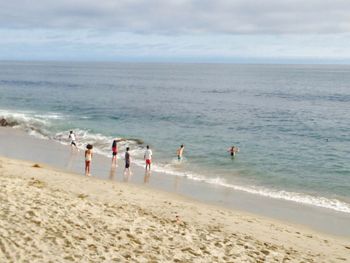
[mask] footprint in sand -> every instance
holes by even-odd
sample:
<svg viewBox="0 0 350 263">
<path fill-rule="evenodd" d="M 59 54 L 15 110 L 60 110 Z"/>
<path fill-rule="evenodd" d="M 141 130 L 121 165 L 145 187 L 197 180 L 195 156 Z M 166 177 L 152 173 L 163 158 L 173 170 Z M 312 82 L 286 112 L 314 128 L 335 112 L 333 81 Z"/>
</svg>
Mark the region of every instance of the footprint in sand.
<svg viewBox="0 0 350 263">
<path fill-rule="evenodd" d="M 85 194 L 82 193 L 78 195 L 78 198 L 83 199 L 87 198 L 88 196 L 89 195 Z"/>
<path fill-rule="evenodd" d="M 29 186 L 33 186 L 39 188 L 44 188 L 46 185 L 46 183 L 37 179 L 33 178 L 28 182 L 28 184 Z"/>
</svg>

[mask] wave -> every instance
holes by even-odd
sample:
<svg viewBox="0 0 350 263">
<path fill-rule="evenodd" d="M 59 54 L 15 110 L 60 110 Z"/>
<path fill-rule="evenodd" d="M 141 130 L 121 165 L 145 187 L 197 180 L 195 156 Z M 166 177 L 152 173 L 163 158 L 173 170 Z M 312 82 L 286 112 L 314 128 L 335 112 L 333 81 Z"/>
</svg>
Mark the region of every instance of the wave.
<svg viewBox="0 0 350 263">
<path fill-rule="evenodd" d="M 63 120 L 69 116 L 56 113 L 39 114 L 39 113 L 31 111 L 16 111 L 0 110 L 0 126 L 7 127 L 19 128 L 36 137 L 42 139 L 51 139 L 59 142 L 63 144 L 69 144 L 70 142 L 68 136 L 70 130 L 54 131 L 52 121 Z M 80 149 L 84 149 L 87 144 L 93 144 L 96 152 L 100 154 L 110 156 L 112 140 L 116 139 L 120 141 L 118 144 L 122 148 L 129 146 L 132 148 L 134 153 L 138 153 L 138 150 L 142 149 L 143 140 L 136 138 L 126 138 L 106 136 L 98 133 L 91 133 L 90 131 L 81 129 L 74 129 L 75 135 L 76 133 L 77 145 Z"/>
<path fill-rule="evenodd" d="M 350 94 L 337 94 L 339 93 L 329 94 L 318 95 L 310 94 L 297 94 L 282 92 L 273 92 L 269 93 L 261 93 L 254 96 L 258 97 L 262 97 L 260 96 L 267 97 L 275 97 L 292 101 L 298 101 L 296 102 L 305 101 L 316 101 L 335 102 L 342 102 L 340 103 L 347 102 L 345 103 L 350 102 Z"/>
<path fill-rule="evenodd" d="M 78 129 L 73 129 L 76 136 L 76 143 L 79 149 L 85 149 L 86 144 L 92 144 L 94 147 L 94 151 L 99 154 L 109 157 L 111 156 L 111 147 L 113 140 L 118 140 L 118 149 L 124 149 L 127 147 L 133 148 L 132 152 L 135 153 L 139 150 L 143 150 L 144 148 L 142 145 L 143 141 L 139 139 L 129 139 L 118 137 L 106 136 L 102 134 L 98 133 L 92 133 L 86 130 Z M 55 135 L 51 138 L 63 144 L 67 144 L 70 142 L 68 137 L 69 133 L 69 129 L 64 131 L 55 133 Z"/>
<path fill-rule="evenodd" d="M 306 205 L 310 205 L 346 213 L 350 213 L 350 204 L 336 199 L 332 199 L 320 196 L 314 196 L 307 194 L 282 190 L 275 190 L 261 187 L 238 185 L 229 183 L 224 179 L 219 177 L 213 178 L 209 178 L 203 175 L 186 171 L 179 170 L 179 162 L 175 158 L 169 163 L 165 164 L 159 163 L 154 164 L 152 168 L 155 171 L 175 176 L 184 177 L 191 180 L 222 187 L 229 188 L 239 191 L 275 199 L 290 201 Z M 42 114 L 38 114 L 34 112 L 13 112 L 0 110 L 0 126 L 5 126 L 23 129 L 31 135 L 41 139 L 50 139 L 66 145 L 70 142 L 68 136 L 69 130 L 54 132 L 50 129 L 52 120 L 65 119 L 59 114 L 54 113 Z M 118 146 L 120 150 L 124 150 L 128 145 L 131 149 L 131 153 L 134 158 L 134 163 L 139 166 L 144 166 L 143 155 L 145 149 L 142 140 L 130 138 L 118 138 L 97 133 L 93 133 L 87 130 L 79 129 L 74 130 L 76 135 L 77 145 L 80 149 L 84 149 L 88 143 L 94 145 L 94 151 L 99 154 L 103 155 L 107 157 L 111 157 L 111 145 L 114 138 L 119 140 Z M 118 157 L 123 159 L 123 151 L 119 151 Z M 186 162 L 186 158 L 182 161 Z"/>
<path fill-rule="evenodd" d="M 255 186 L 248 186 L 238 185 L 227 183 L 225 179 L 219 177 L 213 178 L 209 178 L 199 174 L 189 172 L 185 172 L 173 170 L 169 167 L 159 166 L 153 166 L 153 170 L 156 171 L 169 174 L 176 176 L 186 177 L 191 180 L 197 181 L 213 185 L 232 189 L 252 194 L 280 200 L 290 201 L 301 204 L 306 205 L 310 205 L 329 209 L 334 210 L 339 212 L 350 213 L 350 204 L 336 199 L 332 199 L 320 196 L 314 196 L 307 194 L 295 192 L 291 192 L 283 190 L 275 190 L 267 188 Z"/>
<path fill-rule="evenodd" d="M 235 92 L 235 90 L 225 89 L 226 90 L 214 89 L 212 90 L 208 90 L 202 91 L 202 93 L 215 94 L 227 94 Z"/>
<path fill-rule="evenodd" d="M 15 112 L 3 110 L 0 110 L 0 126 L 4 127 L 8 127 L 19 128 L 27 132 L 32 135 L 34 135 L 41 138 L 48 137 L 50 133 L 49 133 L 48 129 L 50 126 L 49 119 L 58 119 L 62 117 L 58 114 L 51 113 L 46 115 L 42 114 L 36 114 L 33 112 L 25 111 L 27 112 Z"/>
</svg>

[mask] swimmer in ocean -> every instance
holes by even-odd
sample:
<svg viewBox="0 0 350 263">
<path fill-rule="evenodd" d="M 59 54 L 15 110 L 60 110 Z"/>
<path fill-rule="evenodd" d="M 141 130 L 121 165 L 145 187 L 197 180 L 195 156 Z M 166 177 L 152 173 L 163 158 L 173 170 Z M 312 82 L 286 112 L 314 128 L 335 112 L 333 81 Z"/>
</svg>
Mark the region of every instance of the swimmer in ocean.
<svg viewBox="0 0 350 263">
<path fill-rule="evenodd" d="M 177 155 L 179 162 L 182 158 L 184 149 L 184 145 L 183 144 L 180 146 L 181 147 L 177 149 Z"/>
<path fill-rule="evenodd" d="M 238 153 L 239 152 L 239 148 L 233 145 L 233 146 L 228 149 L 228 151 L 230 154 L 232 158 L 234 158 L 237 152 Z"/>
</svg>

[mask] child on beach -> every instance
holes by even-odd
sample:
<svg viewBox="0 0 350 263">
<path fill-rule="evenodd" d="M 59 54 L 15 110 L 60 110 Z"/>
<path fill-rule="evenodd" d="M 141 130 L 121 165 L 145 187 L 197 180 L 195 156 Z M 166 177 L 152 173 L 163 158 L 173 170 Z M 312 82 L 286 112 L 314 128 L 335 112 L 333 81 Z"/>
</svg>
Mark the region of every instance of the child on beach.
<svg viewBox="0 0 350 263">
<path fill-rule="evenodd" d="M 79 152 L 79 150 L 76 144 L 76 137 L 73 131 L 70 131 L 69 138 L 71 141 L 70 145 L 71 145 L 72 148 L 74 146 Z"/>
<path fill-rule="evenodd" d="M 146 163 L 146 167 L 145 168 L 147 172 L 147 166 L 150 172 L 151 168 L 152 156 L 152 151 L 149 147 L 149 145 L 146 146 L 147 150 L 146 150 L 144 155 L 144 159 Z"/>
<path fill-rule="evenodd" d="M 118 150 L 117 141 L 115 140 L 113 140 L 112 147 L 112 166 L 114 163 L 116 167 L 117 165 L 117 156 Z"/>
<path fill-rule="evenodd" d="M 89 144 L 86 146 L 85 157 L 85 175 L 87 176 L 91 176 L 90 171 L 91 162 L 93 154 L 92 150 L 93 146 Z"/>
<path fill-rule="evenodd" d="M 228 153 L 229 151 L 232 158 L 235 157 L 236 153 L 240 152 L 239 151 L 239 148 L 234 146 L 234 145 L 228 149 Z"/>
<path fill-rule="evenodd" d="M 131 157 L 129 151 L 129 147 L 126 148 L 125 157 L 125 166 L 124 175 L 126 175 L 127 170 L 128 172 L 129 177 L 131 174 L 130 165 L 131 161 Z"/>
<path fill-rule="evenodd" d="M 182 158 L 184 149 L 184 145 L 183 144 L 179 147 L 181 148 L 178 148 L 177 153 L 177 155 L 179 162 Z"/>
</svg>

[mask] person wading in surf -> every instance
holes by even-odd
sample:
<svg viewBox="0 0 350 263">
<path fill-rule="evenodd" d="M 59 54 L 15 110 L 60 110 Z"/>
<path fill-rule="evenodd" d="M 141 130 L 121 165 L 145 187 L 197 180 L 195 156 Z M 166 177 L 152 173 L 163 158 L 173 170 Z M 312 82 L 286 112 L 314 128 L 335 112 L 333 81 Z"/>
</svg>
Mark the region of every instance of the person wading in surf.
<svg viewBox="0 0 350 263">
<path fill-rule="evenodd" d="M 79 152 L 79 150 L 76 144 L 76 137 L 73 131 L 70 131 L 69 138 L 71 141 L 70 145 L 72 146 L 70 147 L 75 147 Z"/>
<path fill-rule="evenodd" d="M 117 156 L 118 150 L 117 141 L 115 140 L 113 140 L 112 147 L 112 165 L 115 164 L 113 165 L 117 166 Z"/>
<path fill-rule="evenodd" d="M 128 178 L 131 174 L 130 166 L 131 164 L 131 157 L 129 151 L 129 147 L 126 148 L 125 157 L 125 165 L 124 176 Z"/>
<path fill-rule="evenodd" d="M 183 143 L 180 147 L 180 148 L 177 149 L 177 156 L 179 161 L 182 160 L 184 148 L 184 147 Z"/>
<path fill-rule="evenodd" d="M 147 167 L 149 171 L 151 170 L 152 154 L 153 154 L 151 148 L 150 150 L 149 146 L 148 144 L 146 148 L 148 149 L 145 152 L 144 157 L 145 163 L 146 161 L 146 165 L 145 168 L 147 172 Z"/>
<path fill-rule="evenodd" d="M 91 176 L 90 170 L 91 166 L 91 164 L 93 153 L 92 148 L 94 147 L 90 144 L 89 143 L 86 147 L 85 154 L 85 175 L 87 176 Z"/>
</svg>

